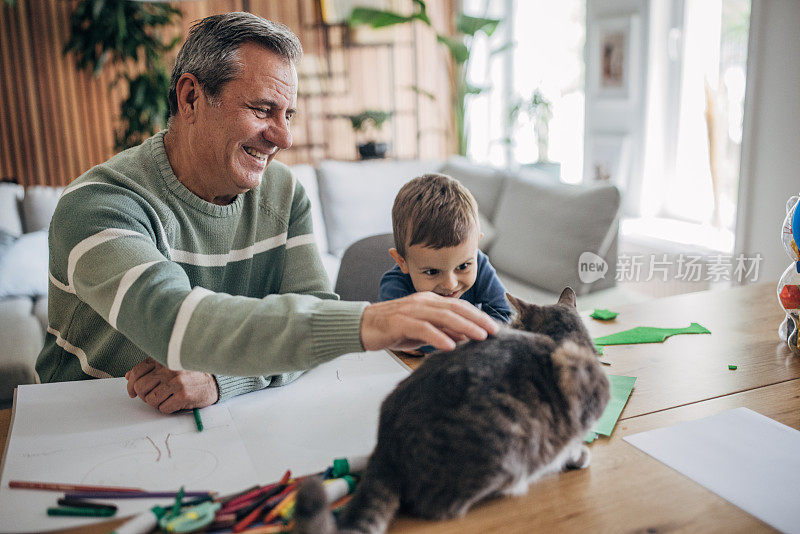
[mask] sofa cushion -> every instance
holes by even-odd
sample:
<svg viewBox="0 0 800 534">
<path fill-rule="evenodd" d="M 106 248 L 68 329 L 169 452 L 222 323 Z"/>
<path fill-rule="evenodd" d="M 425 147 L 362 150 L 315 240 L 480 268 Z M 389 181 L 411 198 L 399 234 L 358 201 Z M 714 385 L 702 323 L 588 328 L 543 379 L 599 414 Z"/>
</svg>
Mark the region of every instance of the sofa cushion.
<svg viewBox="0 0 800 534">
<path fill-rule="evenodd" d="M 42 328 L 42 330 L 44 333 L 47 329 L 49 323 L 48 316 L 48 296 L 40 296 L 34 301 L 32 311 L 33 316 L 38 320 Z"/>
<path fill-rule="evenodd" d="M 291 169 L 295 178 L 302 185 L 311 204 L 312 216 L 312 222 L 314 230 L 314 235 L 320 254 L 325 254 L 328 250 L 327 234 L 325 224 L 323 217 L 316 172 L 312 165 L 302 164 L 293 166 Z"/>
<path fill-rule="evenodd" d="M 23 228 L 20 213 L 20 206 L 24 193 L 24 189 L 21 185 L 8 183 L 0 183 L 0 229 L 13 236 L 17 237 L 22 234 Z"/>
<path fill-rule="evenodd" d="M 488 253 L 494 267 L 499 271 L 554 293 L 559 293 L 567 284 L 580 293 L 591 290 L 591 284 L 581 284 L 578 274 L 578 262 L 582 252 L 604 253 L 600 248 L 609 243 L 606 236 L 616 233 L 620 194 L 617 188 L 611 185 L 589 186 L 578 186 L 562 184 L 546 184 L 529 180 L 509 179 L 499 202 L 495 225 L 497 236 Z"/>
<path fill-rule="evenodd" d="M 440 173 L 448 175 L 458 180 L 470 191 L 477 201 L 480 211 L 490 219 L 494 219 L 498 201 L 500 197 L 506 177 L 502 171 L 488 166 L 479 165 L 462 156 L 451 156 L 440 169 Z"/>
<path fill-rule="evenodd" d="M 0 261 L 1 263 L 3 258 L 16 241 L 16 237 L 12 235 L 5 230 L 0 227 Z"/>
<path fill-rule="evenodd" d="M 33 383 L 35 379 L 35 363 L 43 344 L 44 334 L 39 323 L 34 316 L 30 314 L 32 303 L 30 298 L 12 299 L 0 299 L 0 344 L 3 348 L 0 360 L 0 401 L 6 401 L 12 398 L 14 389 L 17 385 Z"/>
<path fill-rule="evenodd" d="M 24 227 L 24 232 L 33 232 L 48 228 L 57 204 L 64 187 L 36 186 L 31 186 L 26 188 L 24 197 L 22 201 L 22 211 Z"/>
<path fill-rule="evenodd" d="M 47 294 L 48 288 L 48 234 L 46 230 L 24 234 L 17 239 L 0 261 L 0 298 L 12 296 L 26 296 L 33 297 Z"/>
<path fill-rule="evenodd" d="M 441 162 L 434 160 L 397 160 L 354 162 L 322 161 L 318 168 L 319 190 L 328 237 L 329 251 L 340 258 L 347 246 L 366 236 L 392 231 L 391 218 L 391 210 L 396 194 L 404 183 L 417 176 L 432 172 L 441 167 Z"/>
</svg>

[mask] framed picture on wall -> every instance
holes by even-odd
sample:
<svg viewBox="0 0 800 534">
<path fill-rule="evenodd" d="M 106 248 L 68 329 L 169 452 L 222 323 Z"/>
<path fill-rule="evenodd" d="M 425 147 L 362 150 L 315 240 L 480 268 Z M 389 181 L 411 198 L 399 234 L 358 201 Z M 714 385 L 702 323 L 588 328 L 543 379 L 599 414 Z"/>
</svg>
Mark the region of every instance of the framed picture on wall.
<svg viewBox="0 0 800 534">
<path fill-rule="evenodd" d="M 637 80 L 638 58 L 634 57 L 637 49 L 634 45 L 638 39 L 638 15 L 627 16 L 598 19 L 593 26 L 592 31 L 594 43 L 590 48 L 595 55 L 591 63 L 594 67 L 592 74 L 592 83 L 595 94 L 600 98 L 617 99 L 631 99 Z"/>
<path fill-rule="evenodd" d="M 630 136 L 625 134 L 611 133 L 594 133 L 589 138 L 589 150 L 587 154 L 587 169 L 589 182 L 599 183 L 606 182 L 616 185 L 621 191 L 625 191 L 628 185 L 630 168 Z"/>
</svg>

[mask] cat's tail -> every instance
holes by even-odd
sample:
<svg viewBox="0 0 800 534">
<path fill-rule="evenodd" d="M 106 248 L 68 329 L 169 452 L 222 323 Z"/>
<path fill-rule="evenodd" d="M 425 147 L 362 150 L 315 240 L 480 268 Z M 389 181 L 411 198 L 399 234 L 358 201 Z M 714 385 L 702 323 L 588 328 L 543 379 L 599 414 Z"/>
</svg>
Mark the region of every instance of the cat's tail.
<svg viewBox="0 0 800 534">
<path fill-rule="evenodd" d="M 327 497 L 321 482 L 317 477 L 311 477 L 300 483 L 297 493 L 294 511 L 294 526 L 293 533 L 298 534 L 332 534 L 336 532 L 336 527 L 332 513 L 328 509 Z"/>
<path fill-rule="evenodd" d="M 328 507 L 327 499 L 321 482 L 315 478 L 308 479 L 301 484 L 298 490 L 294 514 L 294 534 L 347 534 L 351 533 L 376 534 L 384 533 L 400 507 L 399 487 L 389 481 L 389 477 L 381 476 L 368 468 L 359 484 L 352 498 L 340 515 L 338 528 Z"/>
</svg>

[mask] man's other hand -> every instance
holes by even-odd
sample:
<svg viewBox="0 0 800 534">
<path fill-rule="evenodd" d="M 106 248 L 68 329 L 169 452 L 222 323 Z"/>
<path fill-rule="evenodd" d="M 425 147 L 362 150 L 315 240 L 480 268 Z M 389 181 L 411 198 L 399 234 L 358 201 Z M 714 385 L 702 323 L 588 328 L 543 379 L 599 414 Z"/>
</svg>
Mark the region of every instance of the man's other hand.
<svg viewBox="0 0 800 534">
<path fill-rule="evenodd" d="M 378 350 L 386 348 L 397 350 L 415 349 L 423 345 L 431 345 L 441 350 L 450 350 L 455 348 L 457 342 L 467 339 L 482 340 L 489 334 L 497 333 L 499 326 L 492 318 L 469 303 L 460 299 L 440 297 L 431 292 L 420 292 L 398 299 L 371 304 L 365 308 L 361 321 L 361 340 L 364 350 Z"/>
<path fill-rule="evenodd" d="M 169 369 L 151 358 L 147 358 L 136 365 L 126 373 L 125 377 L 128 381 L 127 386 L 128 395 L 132 398 L 139 397 L 146 403 L 164 413 L 170 413 L 184 409 L 201 408 L 216 403 L 219 397 L 216 381 L 211 374 L 193 371 L 174 371 Z"/>
</svg>

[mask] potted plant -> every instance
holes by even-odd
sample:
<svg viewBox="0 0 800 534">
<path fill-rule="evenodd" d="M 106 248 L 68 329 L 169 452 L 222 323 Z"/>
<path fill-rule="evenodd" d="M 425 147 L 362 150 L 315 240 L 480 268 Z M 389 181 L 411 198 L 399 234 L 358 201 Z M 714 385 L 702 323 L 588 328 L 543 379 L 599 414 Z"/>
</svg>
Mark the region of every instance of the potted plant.
<svg viewBox="0 0 800 534">
<path fill-rule="evenodd" d="M 354 115 L 347 115 L 356 134 L 359 141 L 357 145 L 358 151 L 360 158 L 365 160 L 370 159 L 384 158 L 388 151 L 389 145 L 385 142 L 378 142 L 376 139 L 384 124 L 392 115 L 392 112 L 386 111 L 368 109 Z"/>
<path fill-rule="evenodd" d="M 512 124 L 516 123 L 521 115 L 525 115 L 533 128 L 537 146 L 537 161 L 529 166 L 560 176 L 560 164 L 550 161 L 548 153 L 549 143 L 549 122 L 552 117 L 552 104 L 543 94 L 538 87 L 528 100 L 518 99 L 512 106 L 510 110 L 510 118 Z"/>
<path fill-rule="evenodd" d="M 118 150 L 134 146 L 165 126 L 169 114 L 168 99 L 170 75 L 162 59 L 180 42 L 180 35 L 166 42 L 163 35 L 182 15 L 180 10 L 166 3 L 119 0 L 114 1 L 98 0 L 79 0 L 70 18 L 70 36 L 64 48 L 64 54 L 73 54 L 78 69 L 89 70 L 97 77 L 105 65 L 114 65 L 118 72 L 111 86 L 124 80 L 128 90 L 128 96 L 121 104 L 120 116 L 122 127 L 115 135 L 115 145 Z"/>
</svg>

